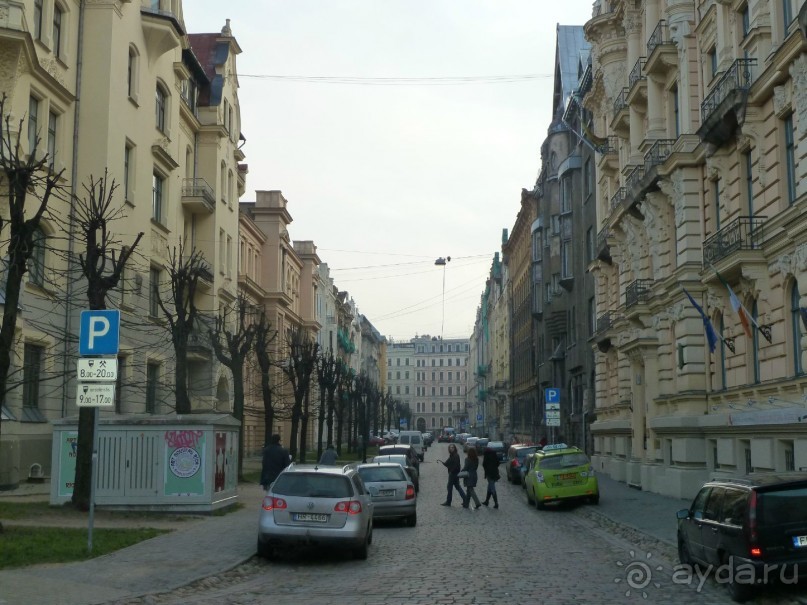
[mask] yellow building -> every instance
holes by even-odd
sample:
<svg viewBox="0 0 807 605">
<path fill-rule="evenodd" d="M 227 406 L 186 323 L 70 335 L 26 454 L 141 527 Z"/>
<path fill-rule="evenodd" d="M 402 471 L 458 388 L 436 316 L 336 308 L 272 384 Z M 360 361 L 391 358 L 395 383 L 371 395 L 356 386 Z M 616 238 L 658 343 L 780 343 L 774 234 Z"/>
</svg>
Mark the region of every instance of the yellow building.
<svg viewBox="0 0 807 605">
<path fill-rule="evenodd" d="M 807 123 L 807 46 L 796 22 L 796 0 L 773 2 L 762 0 L 648 0 L 640 4 L 620 0 L 600 0 L 584 29 L 592 47 L 593 83 L 584 103 L 593 116 L 589 129 L 612 142 L 598 158 L 599 259 L 590 266 L 597 279 L 596 387 L 595 468 L 641 488 L 677 496 L 690 496 L 706 477 L 766 470 L 784 471 L 807 467 L 807 380 L 801 291 L 807 291 L 807 241 L 804 182 Z M 709 344 L 703 318 L 686 293 L 702 308 L 716 336 L 713 352 Z M 732 302 L 731 291 L 751 317 L 747 333 Z"/>
<path fill-rule="evenodd" d="M 56 0 L 0 1 L 0 89 L 9 93 L 8 111 L 14 123 L 25 116 L 23 132 L 18 133 L 23 150 L 30 154 L 39 136 L 38 154 L 47 151 L 57 171 L 63 171 L 64 195 L 53 201 L 42 225 L 45 244 L 32 260 L 25 284 L 13 368 L 23 377 L 20 386 L 6 396 L 2 412 L 2 440 L 0 444 L 0 485 L 13 485 L 26 478 L 33 464 L 50 471 L 51 420 L 77 414 L 75 403 L 78 312 L 87 307 L 86 286 L 78 272 L 78 253 L 71 196 L 85 197 L 90 176 L 101 177 L 106 169 L 118 185 L 113 206 L 122 208 L 122 218 L 112 223 L 119 247 L 132 245 L 138 232 L 144 233 L 119 286 L 110 296 L 106 306 L 122 310 L 119 374 L 114 407 L 103 414 L 171 413 L 174 409 L 174 350 L 155 293 L 170 305 L 169 273 L 173 251 L 180 246 L 201 251 L 206 265 L 195 301 L 204 319 L 190 337 L 188 383 L 193 411 L 232 411 L 230 373 L 215 360 L 206 331 L 219 310 L 235 300 L 237 289 L 238 199 L 245 187 L 236 62 L 240 49 L 227 23 L 219 34 L 187 34 L 180 0 L 145 0 L 136 2 Z"/>
</svg>

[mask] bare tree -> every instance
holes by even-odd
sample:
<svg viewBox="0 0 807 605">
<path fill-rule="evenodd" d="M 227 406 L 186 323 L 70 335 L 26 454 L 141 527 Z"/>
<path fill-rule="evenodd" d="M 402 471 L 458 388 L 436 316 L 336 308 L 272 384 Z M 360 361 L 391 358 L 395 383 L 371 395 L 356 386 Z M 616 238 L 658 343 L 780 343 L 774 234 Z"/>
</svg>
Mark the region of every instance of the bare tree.
<svg viewBox="0 0 807 605">
<path fill-rule="evenodd" d="M 162 298 L 159 286 L 151 293 L 155 298 L 167 321 L 175 353 L 175 393 L 177 414 L 186 414 L 191 412 L 191 404 L 188 389 L 188 344 L 190 336 L 199 318 L 199 312 L 195 302 L 199 279 L 208 274 L 209 270 L 200 251 L 194 248 L 187 255 L 181 238 L 178 246 L 171 250 L 169 270 L 172 311 Z"/>
<path fill-rule="evenodd" d="M 317 374 L 320 398 L 320 406 L 318 420 L 318 429 L 319 439 L 317 451 L 317 460 L 321 455 L 323 450 L 322 435 L 327 434 L 326 443 L 334 443 L 333 427 L 335 401 L 334 397 L 337 386 L 342 374 L 344 366 L 339 358 L 335 356 L 331 349 L 319 356 L 317 366 Z"/>
<path fill-rule="evenodd" d="M 292 327 L 287 334 L 287 340 L 289 356 L 288 363 L 282 364 L 283 370 L 292 386 L 293 398 L 293 404 L 291 418 L 291 437 L 289 450 L 293 459 L 297 459 L 298 447 L 298 436 L 300 425 L 304 412 L 304 403 L 308 397 L 311 377 L 315 369 L 318 352 L 318 343 L 309 336 L 306 330 Z M 305 449 L 300 450 L 300 461 L 305 463 Z M 302 445 L 305 446 L 305 439 L 302 439 Z"/>
<path fill-rule="evenodd" d="M 3 287 L 4 309 L 0 333 L 0 401 L 5 402 L 18 316 L 23 277 L 36 246 L 41 244 L 36 237 L 40 230 L 40 224 L 52 197 L 60 192 L 59 182 L 63 171 L 55 172 L 48 154 L 39 154 L 40 137 L 36 137 L 34 146 L 27 155 L 21 149 L 19 137 L 12 129 L 11 118 L 6 108 L 8 97 L 4 92 L 0 100 L 0 175 L 0 189 L 6 197 L 4 212 L 0 217 L 0 232 L 8 226 L 7 262 Z M 24 117 L 18 124 L 17 133 L 23 133 Z"/>
<path fill-rule="evenodd" d="M 233 381 L 233 416 L 240 421 L 239 438 L 238 477 L 242 478 L 244 447 L 244 365 L 247 357 L 252 348 L 256 330 L 252 306 L 243 295 L 239 295 L 232 307 L 226 309 L 223 315 L 219 315 L 216 320 L 215 327 L 209 333 L 212 345 L 217 358 L 222 364 L 230 369 Z"/>
<path fill-rule="evenodd" d="M 109 291 L 117 287 L 125 266 L 144 234 L 140 231 L 130 247 L 121 247 L 118 254 L 114 249 L 119 243 L 110 228 L 113 221 L 123 218 L 123 205 L 113 206 L 113 199 L 117 186 L 114 179 L 110 181 L 106 169 L 103 177 L 96 179 L 90 174 L 89 183 L 84 185 L 85 196 L 75 204 L 76 237 L 85 242 L 85 250 L 78 255 L 82 274 L 87 282 L 87 297 L 90 310 L 105 310 Z M 75 483 L 72 498 L 73 506 L 86 511 L 90 505 L 92 451 L 94 435 L 94 408 L 82 407 L 79 412 Z"/>
<path fill-rule="evenodd" d="M 273 431 L 274 419 L 276 414 L 274 392 L 275 387 L 272 383 L 273 360 L 270 352 L 271 348 L 277 337 L 277 331 L 273 329 L 263 309 L 261 309 L 255 327 L 254 347 L 256 358 L 260 372 L 261 382 L 261 395 L 264 406 L 264 445 L 268 445 Z"/>
</svg>

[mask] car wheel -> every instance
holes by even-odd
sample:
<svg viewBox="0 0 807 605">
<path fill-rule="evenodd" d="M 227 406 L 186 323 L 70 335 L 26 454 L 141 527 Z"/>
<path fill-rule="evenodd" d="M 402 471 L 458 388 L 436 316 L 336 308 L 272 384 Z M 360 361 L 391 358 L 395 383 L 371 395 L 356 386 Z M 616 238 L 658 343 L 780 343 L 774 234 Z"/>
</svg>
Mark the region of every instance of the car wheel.
<svg viewBox="0 0 807 605">
<path fill-rule="evenodd" d="M 357 548 L 353 552 L 354 559 L 365 560 L 368 558 L 369 544 L 372 539 L 372 528 L 369 533 L 367 538 L 362 546 Z"/>
<path fill-rule="evenodd" d="M 409 527 L 415 527 L 417 523 L 417 514 L 415 513 L 406 518 L 406 522 Z"/>
<path fill-rule="evenodd" d="M 589 502 L 594 505 L 598 505 L 599 503 L 599 494 L 595 494 L 597 495 L 594 495 L 589 498 Z"/>
<path fill-rule="evenodd" d="M 539 498 L 538 494 L 536 492 L 534 500 L 535 504 L 535 509 L 540 510 L 544 509 L 544 505 L 543 501 Z"/>
<path fill-rule="evenodd" d="M 680 564 L 684 565 L 693 566 L 693 561 L 690 554 L 688 546 L 685 541 L 683 537 L 679 534 L 678 539 L 678 556 Z"/>
<path fill-rule="evenodd" d="M 258 539 L 257 544 L 257 552 L 258 556 L 265 559 L 270 561 L 275 559 L 275 553 L 274 548 Z"/>
<path fill-rule="evenodd" d="M 531 495 L 531 491 L 529 490 L 525 490 L 526 494 L 527 500 L 528 505 L 532 505 L 533 501 Z"/>
<path fill-rule="evenodd" d="M 368 544 L 372 544 L 373 542 L 373 526 L 371 525 L 369 533 L 368 542 Z"/>
<path fill-rule="evenodd" d="M 723 564 L 729 567 L 729 574 L 728 581 L 725 583 L 727 591 L 731 599 L 736 602 L 746 602 L 752 595 L 752 585 L 745 583 L 737 583 L 733 567 L 730 563 L 730 557 L 724 556 L 722 560 Z"/>
</svg>

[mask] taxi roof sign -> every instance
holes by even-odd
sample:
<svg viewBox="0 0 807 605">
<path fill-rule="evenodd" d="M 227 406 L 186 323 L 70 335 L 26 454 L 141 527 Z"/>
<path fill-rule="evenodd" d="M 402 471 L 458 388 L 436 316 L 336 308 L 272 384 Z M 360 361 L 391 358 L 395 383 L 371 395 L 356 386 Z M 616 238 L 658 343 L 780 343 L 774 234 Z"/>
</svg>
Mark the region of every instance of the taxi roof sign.
<svg viewBox="0 0 807 605">
<path fill-rule="evenodd" d="M 542 448 L 544 452 L 548 451 L 564 449 L 569 449 L 567 448 L 571 447 L 564 443 L 556 443 L 558 444 L 554 444 L 546 445 Z"/>
</svg>

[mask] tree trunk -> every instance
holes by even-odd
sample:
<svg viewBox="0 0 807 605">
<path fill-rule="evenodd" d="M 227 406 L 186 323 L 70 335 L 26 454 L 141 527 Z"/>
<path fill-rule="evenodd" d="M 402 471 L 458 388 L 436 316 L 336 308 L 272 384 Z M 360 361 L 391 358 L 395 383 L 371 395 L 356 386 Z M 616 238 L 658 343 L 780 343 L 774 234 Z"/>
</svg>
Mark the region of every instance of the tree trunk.
<svg viewBox="0 0 807 605">
<path fill-rule="evenodd" d="M 274 411 L 273 406 L 273 395 L 269 379 L 268 372 L 261 371 L 261 381 L 262 397 L 264 404 L 264 414 L 265 418 L 264 425 L 264 446 L 268 446 L 270 442 L 270 438 L 273 433 Z"/>
<path fill-rule="evenodd" d="M 244 389 L 243 368 L 243 364 L 233 364 L 231 370 L 233 381 L 233 415 L 240 423 L 239 430 L 238 461 L 237 476 L 239 481 L 243 481 L 243 460 L 245 451 L 244 434 Z"/>
<path fill-rule="evenodd" d="M 334 443 L 334 418 L 335 398 L 334 400 L 335 389 L 328 389 L 328 404 L 326 424 L 327 424 L 327 443 Z"/>
<path fill-rule="evenodd" d="M 15 265 L 10 264 L 8 277 L 6 285 L 4 309 L 7 311 L 3 314 L 0 332 L 0 401 L 5 402 L 7 390 L 8 376 L 11 365 L 11 352 L 14 348 L 14 338 L 16 330 L 17 312 L 21 287 L 22 274 Z"/>
<path fill-rule="evenodd" d="M 346 404 L 347 406 L 347 449 L 348 453 L 353 452 L 353 427 L 354 423 L 353 410 L 353 397 L 351 393 Z"/>
<path fill-rule="evenodd" d="M 187 353 L 187 336 L 184 338 L 177 336 L 177 356 L 175 362 L 175 378 L 176 400 L 176 414 L 187 414 L 191 412 L 191 407 L 190 398 L 188 392 L 188 382 L 187 378 L 188 374 Z"/>
<path fill-rule="evenodd" d="M 319 460 L 323 451 L 323 436 L 325 419 L 326 401 L 327 392 L 323 385 L 320 385 L 320 398 L 317 423 L 318 436 L 317 443 L 317 460 Z"/>
<path fill-rule="evenodd" d="M 306 389 L 304 398 L 303 409 L 301 417 L 300 450 L 301 453 L 300 458 L 300 463 L 305 463 L 308 444 L 308 425 L 310 406 L 310 389 Z"/>
</svg>

